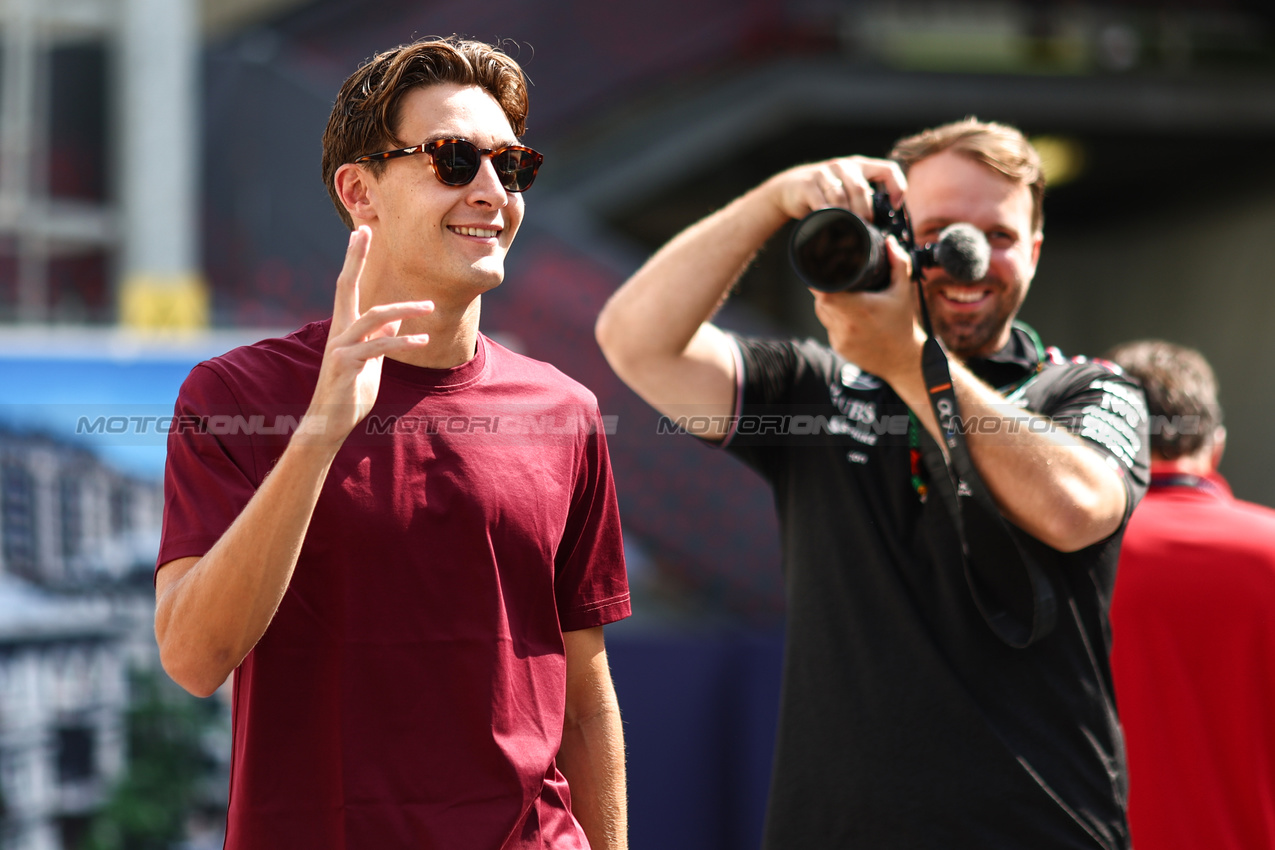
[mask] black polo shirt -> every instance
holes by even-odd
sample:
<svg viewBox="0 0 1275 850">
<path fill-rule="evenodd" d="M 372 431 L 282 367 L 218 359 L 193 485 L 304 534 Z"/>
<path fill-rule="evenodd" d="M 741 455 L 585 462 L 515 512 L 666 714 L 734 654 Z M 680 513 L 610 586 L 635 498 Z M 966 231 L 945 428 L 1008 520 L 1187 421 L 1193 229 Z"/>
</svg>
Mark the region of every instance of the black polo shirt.
<svg viewBox="0 0 1275 850">
<path fill-rule="evenodd" d="M 1077 848 L 1128 848 L 1123 746 L 1112 694 L 1107 616 L 1121 533 L 1076 553 L 1063 554 L 1011 528 L 1056 592 L 1058 619 L 1050 632 L 1022 649 L 998 638 L 974 599 L 954 521 L 931 488 L 937 444 L 910 424 L 908 409 L 891 388 L 816 342 L 737 339 L 740 382 L 734 427 L 725 446 L 764 476 L 773 487 L 783 536 L 788 612 L 782 709 L 764 846 L 768 848 Z M 1026 326 L 1016 326 L 1008 346 L 992 358 L 966 363 L 974 373 L 1018 402 L 1068 428 L 1119 470 L 1128 488 L 1130 512 L 1146 487 L 1146 412 L 1140 389 L 1110 366 L 1044 351 Z"/>
</svg>

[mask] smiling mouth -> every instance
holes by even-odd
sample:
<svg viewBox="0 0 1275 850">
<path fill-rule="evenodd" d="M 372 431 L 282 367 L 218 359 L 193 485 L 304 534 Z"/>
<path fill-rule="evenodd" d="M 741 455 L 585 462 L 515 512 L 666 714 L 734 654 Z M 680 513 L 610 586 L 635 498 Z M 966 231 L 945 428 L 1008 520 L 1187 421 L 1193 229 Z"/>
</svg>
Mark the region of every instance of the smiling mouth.
<svg viewBox="0 0 1275 850">
<path fill-rule="evenodd" d="M 979 302 L 990 295 L 991 290 L 983 288 L 972 289 L 964 288 L 946 287 L 939 291 L 941 295 L 948 300 L 962 304 L 970 304 Z"/>
<path fill-rule="evenodd" d="M 447 226 L 451 232 L 461 235 L 483 238 L 494 238 L 499 235 L 500 231 L 496 229 L 469 227 Z"/>
</svg>

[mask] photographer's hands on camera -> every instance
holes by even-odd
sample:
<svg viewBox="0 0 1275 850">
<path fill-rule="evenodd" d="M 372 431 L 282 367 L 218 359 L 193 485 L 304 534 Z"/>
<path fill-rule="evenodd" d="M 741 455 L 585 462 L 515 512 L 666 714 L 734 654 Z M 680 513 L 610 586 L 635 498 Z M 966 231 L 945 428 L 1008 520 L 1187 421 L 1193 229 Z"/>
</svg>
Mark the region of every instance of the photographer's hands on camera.
<svg viewBox="0 0 1275 850">
<path fill-rule="evenodd" d="M 880 159 L 850 157 L 795 167 L 774 176 L 674 237 L 651 257 L 607 302 L 595 326 L 598 342 L 615 372 L 646 401 L 667 416 L 702 415 L 711 424 L 700 436 L 709 440 L 726 440 L 736 408 L 738 381 L 735 348 L 728 335 L 710 321 L 758 250 L 787 222 L 832 205 L 848 208 L 862 219 L 872 219 L 871 182 L 883 184 L 894 207 L 902 205 L 908 182 L 896 164 Z M 1049 427 L 1042 430 L 1002 431 L 986 440 L 974 432 L 967 439 L 970 455 L 1005 517 L 1037 540 L 1062 551 L 1072 551 L 1102 539 L 1117 528 L 1124 511 L 1125 492 L 1121 479 L 1095 451 L 1077 451 L 1081 444 L 1064 429 Z M 936 441 L 944 439 L 932 410 L 922 369 L 922 351 L 927 340 L 919 322 L 919 292 L 910 279 L 910 258 L 888 239 L 891 280 L 885 291 L 817 294 L 815 307 L 835 351 L 888 383 Z M 952 388 L 965 416 L 1006 420 L 1032 418 L 953 360 L 949 361 Z"/>
<path fill-rule="evenodd" d="M 817 317 L 828 333 L 830 346 L 847 360 L 890 384 L 905 399 L 924 389 L 921 367 L 921 352 L 926 336 L 919 322 L 919 293 L 912 280 L 911 259 L 891 236 L 886 240 L 890 254 L 891 286 L 880 292 L 822 292 L 812 289 Z M 895 208 L 901 207 L 908 183 L 900 168 L 892 161 L 855 156 L 795 167 L 777 175 L 769 180 L 776 204 L 788 218 L 799 219 L 816 210 L 828 207 L 844 207 L 867 221 L 873 221 L 873 182 L 885 187 Z M 922 405 L 921 416 L 928 414 L 928 405 Z"/>
</svg>

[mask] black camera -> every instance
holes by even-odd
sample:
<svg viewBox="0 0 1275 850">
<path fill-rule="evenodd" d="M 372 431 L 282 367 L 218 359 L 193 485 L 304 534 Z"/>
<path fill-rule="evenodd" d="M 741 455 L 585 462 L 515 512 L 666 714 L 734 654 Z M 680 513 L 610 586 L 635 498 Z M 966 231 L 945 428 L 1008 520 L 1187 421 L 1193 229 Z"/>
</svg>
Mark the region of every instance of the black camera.
<svg viewBox="0 0 1275 850">
<path fill-rule="evenodd" d="M 979 280 L 987 274 L 991 250 L 981 231 L 969 224 L 957 223 L 942 229 L 936 242 L 917 248 L 906 209 L 891 206 L 888 192 L 880 184 L 873 184 L 873 223 L 868 223 L 852 212 L 839 208 L 819 209 L 802 218 L 793 230 L 789 245 L 790 261 L 805 284 L 811 288 L 826 292 L 857 291 L 882 291 L 890 285 L 890 269 L 885 237 L 892 236 L 912 257 L 914 276 L 918 277 L 924 268 L 942 266 L 953 279 L 970 282 Z"/>
</svg>

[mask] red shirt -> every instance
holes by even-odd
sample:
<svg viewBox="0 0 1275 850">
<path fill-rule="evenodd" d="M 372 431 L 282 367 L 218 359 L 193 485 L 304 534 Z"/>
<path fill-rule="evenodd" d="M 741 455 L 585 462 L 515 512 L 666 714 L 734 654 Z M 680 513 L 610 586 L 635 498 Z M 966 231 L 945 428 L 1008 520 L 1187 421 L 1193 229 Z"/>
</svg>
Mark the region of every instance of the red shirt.
<svg viewBox="0 0 1275 850">
<path fill-rule="evenodd" d="M 1126 530 L 1111 611 L 1113 635 L 1112 665 L 1119 711 L 1125 729 L 1130 783 L 1129 816 L 1134 847 L 1140 850 L 1183 848 L 1217 850 L 1267 850 L 1275 846 L 1275 511 L 1234 499 L 1225 481 L 1217 475 L 1204 479 L 1185 478 L 1176 486 L 1157 476 Z"/>
<path fill-rule="evenodd" d="M 587 839 L 571 814 L 568 788 L 555 763 L 566 708 L 563 631 L 603 625 L 630 613 L 618 513 L 603 429 L 593 395 L 554 369 L 480 338 L 475 358 L 455 369 L 431 370 L 385 360 L 376 407 L 343 444 L 328 474 L 286 596 L 263 637 L 235 673 L 232 771 L 226 847 L 236 850 L 390 850 L 394 848 L 587 848 Z M 322 321 L 288 336 L 236 350 L 196 367 L 182 388 L 170 438 L 160 563 L 207 552 L 242 509 L 286 445 L 291 417 L 301 418 L 313 390 L 329 324 Z"/>
</svg>

